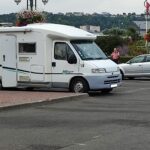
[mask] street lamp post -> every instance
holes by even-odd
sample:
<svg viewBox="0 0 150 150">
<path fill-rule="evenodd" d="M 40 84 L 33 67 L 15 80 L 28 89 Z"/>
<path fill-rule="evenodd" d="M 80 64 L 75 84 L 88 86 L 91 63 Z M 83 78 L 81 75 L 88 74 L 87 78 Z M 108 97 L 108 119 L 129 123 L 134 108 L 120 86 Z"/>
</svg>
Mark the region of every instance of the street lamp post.
<svg viewBox="0 0 150 150">
<path fill-rule="evenodd" d="M 30 10 L 33 11 L 33 7 L 36 11 L 37 7 L 37 0 L 27 0 L 27 9 L 28 11 L 30 6 Z M 15 1 L 17 5 L 22 1 L 20 0 L 13 0 Z M 43 4 L 45 5 L 48 1 L 49 0 L 42 0 Z"/>
</svg>

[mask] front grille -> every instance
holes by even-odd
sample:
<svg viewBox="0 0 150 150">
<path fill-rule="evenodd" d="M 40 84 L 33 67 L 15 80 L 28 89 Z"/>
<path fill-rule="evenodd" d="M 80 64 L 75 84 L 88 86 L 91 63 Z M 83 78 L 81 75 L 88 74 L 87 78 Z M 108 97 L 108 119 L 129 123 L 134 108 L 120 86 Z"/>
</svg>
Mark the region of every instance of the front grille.
<svg viewBox="0 0 150 150">
<path fill-rule="evenodd" d="M 120 81 L 120 79 L 115 79 L 117 80 L 108 80 L 104 81 L 104 84 L 110 84 L 119 83 Z"/>
<path fill-rule="evenodd" d="M 117 76 L 109 76 L 106 78 L 118 78 L 118 74 Z"/>
</svg>

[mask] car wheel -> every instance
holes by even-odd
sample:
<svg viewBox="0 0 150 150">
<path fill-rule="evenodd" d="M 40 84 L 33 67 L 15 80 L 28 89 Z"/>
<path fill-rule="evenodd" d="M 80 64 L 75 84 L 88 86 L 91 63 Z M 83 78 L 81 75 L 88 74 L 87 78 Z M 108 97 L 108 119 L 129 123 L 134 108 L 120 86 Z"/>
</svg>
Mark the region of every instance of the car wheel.
<svg viewBox="0 0 150 150">
<path fill-rule="evenodd" d="M 128 77 L 129 80 L 133 80 L 135 78 L 133 77 Z"/>
<path fill-rule="evenodd" d="M 0 85 L 0 90 L 4 90 L 5 89 L 2 85 L 2 81 L 0 81 L 1 87 Z"/>
<path fill-rule="evenodd" d="M 72 92 L 79 93 L 87 93 L 89 89 L 88 83 L 86 82 L 87 81 L 81 78 L 75 78 L 71 83 L 70 89 Z"/>
<path fill-rule="evenodd" d="M 120 70 L 121 76 L 122 76 L 122 80 L 124 80 L 124 74 L 122 70 Z"/>
<path fill-rule="evenodd" d="M 31 91 L 35 88 L 33 87 L 26 87 L 27 92 L 28 91 Z"/>
</svg>

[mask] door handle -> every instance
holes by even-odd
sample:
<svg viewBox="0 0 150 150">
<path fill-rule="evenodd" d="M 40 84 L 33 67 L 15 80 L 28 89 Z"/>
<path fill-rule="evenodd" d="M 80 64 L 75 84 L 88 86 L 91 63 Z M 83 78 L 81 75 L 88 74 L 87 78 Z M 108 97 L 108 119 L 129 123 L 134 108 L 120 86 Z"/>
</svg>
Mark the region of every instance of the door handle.
<svg viewBox="0 0 150 150">
<path fill-rule="evenodd" d="M 5 61 L 5 55 L 3 55 L 3 61 Z"/>
<path fill-rule="evenodd" d="M 56 62 L 52 62 L 52 67 L 55 67 L 56 66 Z"/>
</svg>

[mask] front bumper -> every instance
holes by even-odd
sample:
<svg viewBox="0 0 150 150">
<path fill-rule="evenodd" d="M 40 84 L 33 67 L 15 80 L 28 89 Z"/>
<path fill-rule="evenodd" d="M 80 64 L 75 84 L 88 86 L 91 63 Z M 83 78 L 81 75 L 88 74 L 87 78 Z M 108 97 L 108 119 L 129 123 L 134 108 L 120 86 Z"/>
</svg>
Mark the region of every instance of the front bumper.
<svg viewBox="0 0 150 150">
<path fill-rule="evenodd" d="M 88 81 L 90 90 L 97 90 L 106 89 L 110 89 L 115 88 L 121 85 L 122 81 L 122 78 L 120 73 L 115 73 L 117 74 L 110 74 L 98 76 L 97 75 L 93 76 L 84 76 L 84 78 Z"/>
</svg>

